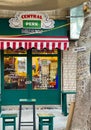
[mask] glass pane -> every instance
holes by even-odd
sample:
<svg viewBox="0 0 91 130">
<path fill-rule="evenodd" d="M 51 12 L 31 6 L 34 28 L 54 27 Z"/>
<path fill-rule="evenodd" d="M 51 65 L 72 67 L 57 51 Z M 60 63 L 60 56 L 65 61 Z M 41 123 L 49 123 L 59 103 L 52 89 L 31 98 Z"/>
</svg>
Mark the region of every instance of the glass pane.
<svg viewBox="0 0 91 130">
<path fill-rule="evenodd" d="M 24 89 L 26 88 L 26 84 L 24 83 L 26 83 L 27 71 L 27 62 L 26 57 L 19 57 L 11 56 L 13 57 L 9 56 L 8 57 L 4 57 L 4 88 L 7 89 Z"/>
<path fill-rule="evenodd" d="M 26 50 L 22 48 L 13 50 L 14 49 L 9 48 L 5 50 L 4 49 L 4 54 L 26 54 L 28 52 Z"/>
<path fill-rule="evenodd" d="M 55 55 L 55 57 L 33 57 L 32 60 L 32 81 L 33 89 L 40 89 L 38 90 L 47 89 L 57 89 L 58 87 L 58 77 L 57 73 L 58 63 L 58 59 Z"/>
<path fill-rule="evenodd" d="M 84 19 L 84 15 L 82 5 L 79 6 L 75 7 L 74 7 L 70 9 L 70 38 L 73 39 L 79 39 L 81 29 L 83 25 Z M 78 12 L 78 10 L 79 10 L 79 11 Z"/>
<path fill-rule="evenodd" d="M 57 54 L 58 52 L 58 50 L 57 49 L 51 50 L 44 49 L 42 50 L 32 49 L 32 54 Z"/>
</svg>

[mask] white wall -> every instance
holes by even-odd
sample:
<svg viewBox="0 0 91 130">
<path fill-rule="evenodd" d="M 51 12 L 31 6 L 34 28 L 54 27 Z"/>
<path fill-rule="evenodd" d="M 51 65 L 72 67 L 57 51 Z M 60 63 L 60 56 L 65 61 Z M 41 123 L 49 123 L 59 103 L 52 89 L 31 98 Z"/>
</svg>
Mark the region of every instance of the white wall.
<svg viewBox="0 0 91 130">
<path fill-rule="evenodd" d="M 62 72 L 63 70 L 62 75 L 63 73 L 62 78 L 62 82 L 63 80 L 62 85 L 62 90 L 65 91 L 76 91 L 76 78 L 77 64 L 77 52 L 73 52 L 73 48 L 77 48 L 75 47 L 75 43 L 70 43 L 70 46 L 68 51 L 63 51 L 63 59 Z M 68 104 L 72 103 L 70 102 L 73 101 L 73 97 L 76 95 L 73 94 L 67 94 L 67 104 Z"/>
<path fill-rule="evenodd" d="M 77 53 L 75 52 L 73 52 L 73 48 L 75 47 L 73 42 L 72 45 L 70 42 L 70 47 L 68 51 L 63 51 L 63 84 L 62 85 L 63 89 L 62 87 L 63 91 L 75 91 L 76 89 L 76 74 L 77 60 Z"/>
</svg>

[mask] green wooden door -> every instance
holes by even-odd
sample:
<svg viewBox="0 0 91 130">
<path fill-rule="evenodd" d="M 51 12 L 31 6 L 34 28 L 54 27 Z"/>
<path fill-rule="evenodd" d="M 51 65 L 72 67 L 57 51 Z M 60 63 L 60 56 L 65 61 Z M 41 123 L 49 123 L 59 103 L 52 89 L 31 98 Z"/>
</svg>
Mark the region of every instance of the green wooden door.
<svg viewBox="0 0 91 130">
<path fill-rule="evenodd" d="M 41 52 L 43 53 L 38 52 L 38 55 L 34 50 L 34 54 L 32 50 L 30 50 L 26 52 L 28 53 L 18 54 L 3 54 L 3 50 L 2 53 L 1 61 L 2 65 L 2 72 L 1 70 L 2 76 L 2 104 L 5 105 L 15 105 L 19 104 L 19 99 L 22 98 L 36 98 L 37 100 L 37 104 L 57 104 L 55 105 L 61 104 L 61 98 L 60 94 L 61 88 L 61 53 L 59 50 L 58 53 L 53 53 L 48 52 L 48 54 Z M 11 79 L 13 80 L 11 80 L 7 78 L 9 75 L 13 75 Z M 13 67 L 15 70 L 12 70 L 11 68 L 12 64 L 14 65 Z M 26 78 L 26 84 L 23 83 L 23 82 Z M 8 63 L 8 60 L 11 60 L 10 63 Z M 39 61 L 37 63 L 37 60 L 41 60 Z M 17 71 L 16 71 L 18 68 L 19 72 Z M 25 66 L 22 65 L 25 63 Z M 26 68 L 24 67 L 27 66 Z M 9 72 L 11 71 L 12 73 Z M 38 64 L 39 62 L 39 66 Z M 31 81 L 33 82 L 30 82 Z"/>
<path fill-rule="evenodd" d="M 28 74 L 30 78 L 30 81 L 32 78 L 32 84 L 29 84 L 28 87 L 29 91 L 28 92 L 29 98 L 36 98 L 37 100 L 37 104 L 61 104 L 61 98 L 60 94 L 61 88 L 61 53 L 59 50 L 57 53 L 53 53 L 53 54 L 49 52 L 50 53 L 46 52 L 47 53 L 41 52 L 42 53 L 38 52 L 34 51 L 34 52 L 32 51 L 28 53 L 31 53 L 29 54 L 28 55 Z"/>
<path fill-rule="evenodd" d="M 22 50 L 10 50 L 2 51 L 1 60 L 2 65 L 2 69 L 1 73 L 2 77 L 1 80 L 2 78 L 2 105 L 15 105 L 19 104 L 19 99 L 22 98 L 26 98 L 28 97 L 28 93 L 27 84 L 26 86 L 25 81 L 27 77 L 27 53 L 26 51 L 21 49 Z"/>
</svg>

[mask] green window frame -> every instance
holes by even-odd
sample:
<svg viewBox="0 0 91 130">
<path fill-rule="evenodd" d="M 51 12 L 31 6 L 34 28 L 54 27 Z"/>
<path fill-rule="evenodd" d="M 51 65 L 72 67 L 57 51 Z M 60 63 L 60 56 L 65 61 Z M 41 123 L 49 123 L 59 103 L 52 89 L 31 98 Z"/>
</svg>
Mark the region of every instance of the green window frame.
<svg viewBox="0 0 91 130">
<path fill-rule="evenodd" d="M 7 89 L 26 89 L 27 84 L 26 86 L 27 74 L 27 63 L 23 64 L 24 62 L 21 60 L 26 59 L 24 60 L 26 63 L 27 59 L 27 53 L 20 53 L 22 54 L 18 53 L 14 53 L 16 54 L 12 53 L 12 54 L 8 53 L 4 53 L 4 51 L 2 52 L 3 54 L 3 65 L 4 63 L 3 67 L 4 73 L 3 71 L 4 79 L 3 78 L 4 87 L 5 91 Z M 16 60 L 17 58 L 17 60 L 16 64 L 14 60 L 14 62 L 10 64 L 10 63 L 7 63 L 6 67 L 7 66 L 5 69 L 5 60 L 7 59 L 11 59 L 11 63 L 13 60 L 14 59 Z M 15 64 L 18 66 L 16 66 L 19 71 L 19 72 L 20 73 L 16 72 L 15 65 Z M 14 70 L 13 68 L 13 72 L 11 68 L 12 68 L 11 66 L 13 66 Z M 25 71 L 24 72 L 24 67 L 26 67 Z M 20 70 L 19 70 L 19 66 L 20 66 Z M 22 75 L 23 72 L 23 77 Z M 20 61 L 19 59 L 20 57 Z M 20 63 L 21 61 L 21 65 Z"/>
<path fill-rule="evenodd" d="M 57 49 L 57 53 L 53 54 L 55 53 L 50 53 L 48 54 L 44 53 L 40 53 L 34 54 L 33 52 L 32 57 L 33 58 L 37 58 L 35 57 L 39 58 L 37 57 L 42 58 L 44 58 L 45 60 L 45 57 L 48 58 L 52 57 L 50 58 L 55 57 L 57 58 L 57 76 L 61 76 L 59 73 L 60 72 L 61 74 L 61 69 L 59 68 L 59 64 L 61 67 L 60 63 L 61 65 L 61 60 L 60 62 L 59 58 L 60 60 L 59 55 L 61 56 L 60 50 Z M 43 87 L 43 83 L 42 85 L 37 83 L 37 86 L 39 86 L 39 87 L 35 87 L 35 89 L 32 83 L 32 89 L 37 90 L 50 90 L 50 89 L 54 90 L 58 89 L 59 85 L 60 87 L 60 82 L 58 86 L 58 83 L 55 84 L 55 82 L 54 80 L 54 82 L 50 82 L 50 86 L 48 87 Z M 46 82 L 47 85 L 48 76 L 46 79 L 47 79 Z M 55 78 L 57 79 L 56 81 L 58 82 L 57 80 L 60 80 L 57 78 L 59 77 Z M 36 78 L 36 80 L 41 78 L 38 78 L 40 77 Z M 32 77 L 32 82 L 33 80 L 33 75 Z M 43 79 L 43 74 L 42 77 Z M 55 85 L 55 87 L 53 86 Z M 44 60 L 44 62 L 45 62 L 45 61 Z M 33 63 L 32 62 L 32 64 L 33 64 Z M 41 88 L 42 87 L 44 88 Z"/>
</svg>

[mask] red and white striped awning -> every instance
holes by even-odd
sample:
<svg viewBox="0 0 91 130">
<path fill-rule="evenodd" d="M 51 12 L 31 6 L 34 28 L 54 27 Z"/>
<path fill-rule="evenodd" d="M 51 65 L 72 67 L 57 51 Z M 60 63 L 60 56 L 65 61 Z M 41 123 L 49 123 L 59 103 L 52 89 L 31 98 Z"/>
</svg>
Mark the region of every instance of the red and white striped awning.
<svg viewBox="0 0 91 130">
<path fill-rule="evenodd" d="M 63 50 L 67 50 L 69 48 L 69 44 L 68 37 L 14 37 L 8 38 L 10 37 L 4 38 L 6 37 L 2 38 L 0 36 L 0 50 L 3 50 L 8 48 L 17 49 L 21 48 L 21 47 L 28 50 L 28 49 L 35 48 L 39 50 L 46 48 L 47 49 L 52 50 L 57 48 L 58 49 Z"/>
</svg>

